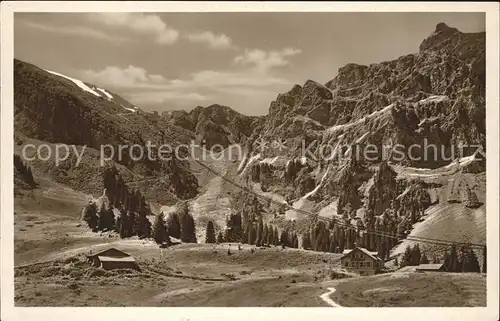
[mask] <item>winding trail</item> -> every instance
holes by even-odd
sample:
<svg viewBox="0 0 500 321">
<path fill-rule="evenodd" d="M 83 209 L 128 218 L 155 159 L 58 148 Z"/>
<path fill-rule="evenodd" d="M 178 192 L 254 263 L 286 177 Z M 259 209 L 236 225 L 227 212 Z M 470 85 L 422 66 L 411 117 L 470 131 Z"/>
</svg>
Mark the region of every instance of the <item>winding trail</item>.
<svg viewBox="0 0 500 321">
<path fill-rule="evenodd" d="M 330 296 L 332 294 L 336 291 L 336 289 L 332 287 L 327 288 L 329 291 L 321 295 L 320 296 L 320 297 L 324 302 L 333 307 L 341 307 L 341 306 L 332 300 Z"/>
</svg>

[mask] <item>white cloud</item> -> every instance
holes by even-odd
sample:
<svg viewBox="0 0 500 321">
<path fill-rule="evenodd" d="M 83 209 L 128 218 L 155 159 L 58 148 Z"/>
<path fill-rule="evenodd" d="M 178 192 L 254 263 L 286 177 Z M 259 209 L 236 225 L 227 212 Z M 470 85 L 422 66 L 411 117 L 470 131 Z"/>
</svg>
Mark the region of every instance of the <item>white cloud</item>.
<svg viewBox="0 0 500 321">
<path fill-rule="evenodd" d="M 94 13 L 89 15 L 89 18 L 93 21 L 103 23 L 110 26 L 114 26 L 129 29 L 140 34 L 150 34 L 154 36 L 157 43 L 167 45 L 177 42 L 180 33 L 175 29 L 168 26 L 161 18 L 154 14 L 136 13 Z"/>
<path fill-rule="evenodd" d="M 215 34 L 211 32 L 207 31 L 206 32 L 194 33 L 187 35 L 190 42 L 196 43 L 200 43 L 205 44 L 211 49 L 228 49 L 232 47 L 232 42 L 230 38 L 224 34 Z"/>
<path fill-rule="evenodd" d="M 68 26 L 63 28 L 54 26 L 37 23 L 33 22 L 25 21 L 24 20 L 23 25 L 39 30 L 56 34 L 75 36 L 90 38 L 107 41 L 114 43 L 130 42 L 132 40 L 127 38 L 121 37 L 116 37 L 99 30 L 86 26 Z"/>
<path fill-rule="evenodd" d="M 184 105 L 190 103 L 205 102 L 213 98 L 212 97 L 192 92 L 168 92 L 156 91 L 154 92 L 147 91 L 143 92 L 134 93 L 130 94 L 128 98 L 132 102 L 138 104 L 157 104 L 171 101 L 172 103 Z"/>
<path fill-rule="evenodd" d="M 133 66 L 129 66 L 123 69 L 115 66 L 107 66 L 106 68 L 100 71 L 86 70 L 82 72 L 82 76 L 85 80 L 99 85 L 115 87 L 116 88 L 150 88 L 166 82 L 166 80 L 163 76 L 154 74 L 148 74 L 145 69 Z"/>
<path fill-rule="evenodd" d="M 281 67 L 289 64 L 287 57 L 295 56 L 301 53 L 301 49 L 291 48 L 285 48 L 279 51 L 265 51 L 258 49 L 248 50 L 247 48 L 243 54 L 238 56 L 234 58 L 234 63 L 244 65 L 248 65 L 253 66 L 259 70 L 266 72 L 275 67 Z"/>
<path fill-rule="evenodd" d="M 83 81 L 120 92 L 126 92 L 125 97 L 136 103 L 140 104 L 182 101 L 197 104 L 203 101 L 218 102 L 222 96 L 227 95 L 251 97 L 265 93 L 277 92 L 277 86 L 289 86 L 290 82 L 283 78 L 270 75 L 263 75 L 260 70 L 250 69 L 231 71 L 204 70 L 193 73 L 183 79 L 169 79 L 157 74 L 150 74 L 143 68 L 132 66 L 121 68 L 114 66 L 109 66 L 100 71 L 88 70 L 80 72 L 80 77 Z"/>
</svg>

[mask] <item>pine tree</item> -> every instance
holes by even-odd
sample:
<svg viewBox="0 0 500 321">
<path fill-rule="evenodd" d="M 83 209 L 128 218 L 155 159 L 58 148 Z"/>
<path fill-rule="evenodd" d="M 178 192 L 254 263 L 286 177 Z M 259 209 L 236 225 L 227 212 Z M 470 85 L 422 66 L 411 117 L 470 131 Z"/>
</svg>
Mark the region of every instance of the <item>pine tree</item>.
<svg viewBox="0 0 500 321">
<path fill-rule="evenodd" d="M 410 265 L 419 265 L 420 263 L 421 258 L 421 254 L 419 244 L 416 244 L 412 249 L 412 264 Z"/>
<path fill-rule="evenodd" d="M 128 232 L 128 227 L 130 223 L 129 224 L 128 213 L 124 209 L 121 213 L 120 217 L 119 234 L 121 238 L 124 238 L 129 237 Z"/>
<path fill-rule="evenodd" d="M 102 203 L 99 212 L 98 225 L 97 229 L 102 231 L 113 230 L 115 226 L 115 220 L 114 213 L 111 207 L 107 209 L 104 203 Z"/>
<path fill-rule="evenodd" d="M 412 250 L 410 246 L 407 246 L 403 255 L 401 262 L 401 267 L 403 267 L 412 265 Z"/>
<path fill-rule="evenodd" d="M 256 227 L 256 242 L 255 242 L 257 246 L 261 246 L 262 244 L 263 228 L 263 224 L 262 215 L 260 214 L 259 213 L 258 220 Z"/>
<path fill-rule="evenodd" d="M 387 259 L 386 258 L 386 243 L 382 240 L 379 244 L 377 248 L 377 252 L 379 257 L 383 260 Z M 411 263 L 410 265 L 412 265 Z"/>
<path fill-rule="evenodd" d="M 311 248 L 311 244 L 310 237 L 308 232 L 304 232 L 306 233 L 302 234 L 302 248 L 308 250 L 312 249 Z"/>
<path fill-rule="evenodd" d="M 458 256 L 456 248 L 457 247 L 453 244 L 451 247 L 450 254 L 450 261 L 448 269 L 449 272 L 459 272 L 459 265 Z"/>
<path fill-rule="evenodd" d="M 249 243 L 247 244 L 254 245 L 255 245 L 256 241 L 257 231 L 256 225 L 253 223 L 249 223 L 248 227 L 249 229 L 248 238 L 249 236 Z"/>
<path fill-rule="evenodd" d="M 323 233 L 321 249 L 321 251 L 326 252 L 328 252 L 330 247 L 330 234 L 328 230 L 324 230 Z"/>
<path fill-rule="evenodd" d="M 218 235 L 217 236 L 217 243 L 223 243 L 224 241 L 224 239 L 222 231 L 219 231 Z"/>
<path fill-rule="evenodd" d="M 477 257 L 475 253 L 472 248 L 469 248 L 468 258 L 469 264 L 469 271 L 467 272 L 472 272 L 479 273 L 481 272 L 481 268 Z"/>
<path fill-rule="evenodd" d="M 450 270 L 451 266 L 450 257 L 450 253 L 449 255 L 448 251 L 445 251 L 443 258 L 443 264 L 448 272 L 454 272 Z"/>
<path fill-rule="evenodd" d="M 178 214 L 174 212 L 175 213 L 170 213 L 167 218 L 166 225 L 168 235 L 175 238 L 179 239 L 180 237 L 181 231 L 181 227 L 179 218 Z"/>
<path fill-rule="evenodd" d="M 267 225 L 264 225 L 262 236 L 262 242 L 261 242 L 264 246 L 269 244 L 268 240 L 268 236 L 269 232 L 268 227 Z"/>
<path fill-rule="evenodd" d="M 418 263 L 422 264 L 426 264 L 430 263 L 430 262 L 425 253 L 423 254 L 422 255 L 420 259 L 420 262 Z"/>
<path fill-rule="evenodd" d="M 288 246 L 288 235 L 286 230 L 284 228 L 281 232 L 279 240 L 279 244 L 283 246 Z"/>
<path fill-rule="evenodd" d="M 335 234 L 333 233 L 330 238 L 329 251 L 329 252 L 334 253 L 338 252 L 337 251 L 337 238 Z"/>
<path fill-rule="evenodd" d="M 269 245 L 273 245 L 274 235 L 274 230 L 272 225 L 269 225 L 268 228 L 267 241 L 265 242 Z"/>
<path fill-rule="evenodd" d="M 84 208 L 83 219 L 93 231 L 96 229 L 98 224 L 97 207 L 95 202 L 91 202 Z"/>
<path fill-rule="evenodd" d="M 147 214 L 149 211 L 149 209 L 143 206 L 140 211 L 138 217 L 138 223 L 139 227 L 138 236 L 141 238 L 148 238 L 151 236 L 152 230 L 151 224 L 148 218 L 147 219 Z"/>
<path fill-rule="evenodd" d="M 484 273 L 488 272 L 487 271 L 487 250 L 485 245 L 483 248 L 483 259 L 481 272 Z"/>
<path fill-rule="evenodd" d="M 25 176 L 25 180 L 28 184 L 32 185 L 34 184 L 34 180 L 31 168 L 28 165 L 27 168 Z"/>
<path fill-rule="evenodd" d="M 211 220 L 207 222 L 206 235 L 205 243 L 215 243 L 216 240 L 215 236 L 215 232 L 213 223 Z"/>
<path fill-rule="evenodd" d="M 182 242 L 189 243 L 197 243 L 196 235 L 195 224 L 194 220 L 191 214 L 187 213 L 184 213 L 180 218 L 181 225 L 181 229 L 180 238 Z"/>
<path fill-rule="evenodd" d="M 339 253 L 342 253 L 344 251 L 345 247 L 345 232 L 343 228 L 340 228 L 338 236 L 338 241 Z"/>
<path fill-rule="evenodd" d="M 157 244 L 161 244 L 165 242 L 167 240 L 168 236 L 163 213 L 159 213 L 156 217 L 153 225 L 152 232 L 152 236 L 155 241 Z"/>
<path fill-rule="evenodd" d="M 296 233 L 294 233 L 293 242 L 293 247 L 295 248 L 299 248 L 299 244 L 298 237 Z"/>
</svg>

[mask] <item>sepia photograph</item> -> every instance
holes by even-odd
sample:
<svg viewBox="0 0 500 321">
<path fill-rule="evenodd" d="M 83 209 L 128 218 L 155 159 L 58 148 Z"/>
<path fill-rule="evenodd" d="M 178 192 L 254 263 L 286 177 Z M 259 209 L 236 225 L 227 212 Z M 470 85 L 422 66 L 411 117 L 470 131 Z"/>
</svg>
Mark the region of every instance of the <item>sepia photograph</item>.
<svg viewBox="0 0 500 321">
<path fill-rule="evenodd" d="M 2 321 L 6 308 L 67 307 L 219 307 L 280 307 L 353 308 L 484 308 L 486 320 L 495 320 L 491 304 L 498 301 L 498 271 L 498 233 L 498 186 L 498 145 L 498 119 L 498 38 L 491 49 L 490 41 L 498 36 L 498 20 L 486 19 L 499 10 L 492 2 L 475 10 L 403 11 L 309 10 L 259 10 L 260 6 L 223 11 L 205 4 L 205 10 L 172 9 L 142 10 L 140 3 L 129 2 L 137 8 L 123 13 L 118 2 L 99 12 L 97 5 L 61 11 L 48 9 L 28 10 L 28 2 L 17 12 L 13 1 L 1 7 L 12 15 L 7 21 L 2 11 L 2 34 L 13 38 L 2 44 Z M 497 28 L 490 34 L 489 21 Z M 493 57 L 497 68 L 488 67 Z M 45 309 L 45 321 L 52 315 Z"/>
</svg>

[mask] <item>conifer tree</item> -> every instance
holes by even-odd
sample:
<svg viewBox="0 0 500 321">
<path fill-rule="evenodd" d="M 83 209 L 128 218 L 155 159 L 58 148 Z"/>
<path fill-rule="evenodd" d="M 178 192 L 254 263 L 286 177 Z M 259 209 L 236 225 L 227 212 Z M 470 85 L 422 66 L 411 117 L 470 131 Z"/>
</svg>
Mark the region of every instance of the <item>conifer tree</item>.
<svg viewBox="0 0 500 321">
<path fill-rule="evenodd" d="M 275 245 L 273 244 L 274 236 L 274 230 L 272 225 L 269 225 L 268 228 L 267 238 L 266 243 L 269 245 Z"/>
<path fill-rule="evenodd" d="M 421 258 L 421 254 L 419 244 L 416 244 L 412 249 L 412 264 L 410 265 L 419 265 L 420 263 Z"/>
<path fill-rule="evenodd" d="M 344 251 L 345 247 L 345 232 L 343 228 L 340 228 L 339 233 L 339 242 L 338 240 L 339 248 L 339 253 L 342 253 Z"/>
<path fill-rule="evenodd" d="M 261 246 L 262 245 L 263 227 L 263 221 L 262 216 L 260 213 L 258 216 L 258 219 L 256 227 L 256 240 L 255 242 L 257 246 Z"/>
<path fill-rule="evenodd" d="M 469 248 L 468 259 L 468 263 L 469 263 L 467 272 L 472 272 L 479 273 L 481 272 L 481 268 L 477 257 L 475 253 L 472 248 Z"/>
<path fill-rule="evenodd" d="M 197 243 L 196 235 L 195 224 L 194 220 L 192 216 L 189 212 L 187 213 L 184 212 L 182 216 L 180 218 L 180 223 L 181 227 L 180 238 L 182 242 L 189 243 Z"/>
<path fill-rule="evenodd" d="M 412 265 L 412 250 L 410 246 L 408 245 L 406 248 L 401 261 L 401 267 L 409 266 Z"/>
<path fill-rule="evenodd" d="M 264 246 L 269 244 L 268 241 L 268 234 L 269 232 L 268 227 L 265 223 L 264 226 L 262 234 L 262 240 L 261 242 L 263 246 L 264 244 Z"/>
<path fill-rule="evenodd" d="M 84 208 L 83 219 L 93 231 L 97 228 L 98 222 L 97 210 L 97 206 L 95 202 L 91 202 Z"/>
<path fill-rule="evenodd" d="M 158 214 L 157 213 L 152 229 L 152 236 L 155 241 L 157 244 L 161 244 L 167 240 L 168 236 L 164 218 L 164 214 L 162 212 Z"/>
<path fill-rule="evenodd" d="M 284 228 L 281 232 L 279 240 L 279 244 L 284 246 L 288 246 L 288 235 L 286 230 Z"/>
<path fill-rule="evenodd" d="M 130 224 L 127 211 L 123 210 L 121 213 L 120 217 L 119 234 L 121 238 L 124 238 L 129 237 L 128 232 L 129 229 L 128 226 Z"/>
<path fill-rule="evenodd" d="M 248 225 L 248 244 L 253 245 L 255 245 L 256 237 L 257 230 L 255 224 L 249 222 Z"/>
<path fill-rule="evenodd" d="M 180 239 L 181 231 L 181 226 L 179 217 L 178 213 L 174 212 L 175 213 L 170 213 L 168 214 L 166 224 L 167 232 L 170 236 L 175 238 Z"/>
<path fill-rule="evenodd" d="M 448 270 L 450 272 L 459 272 L 459 267 L 458 256 L 456 248 L 457 247 L 453 244 L 451 247 L 450 254 L 450 258 Z"/>
<path fill-rule="evenodd" d="M 205 243 L 215 243 L 216 240 L 215 236 L 215 232 L 213 223 L 210 219 L 207 224 L 206 233 Z"/>
<path fill-rule="evenodd" d="M 332 234 L 330 238 L 329 251 L 329 252 L 334 253 L 338 252 L 337 251 L 337 239 L 335 235 L 336 234 Z"/>
<path fill-rule="evenodd" d="M 222 231 L 219 231 L 218 235 L 217 236 L 217 243 L 223 243 L 224 241 L 224 237 Z"/>
<path fill-rule="evenodd" d="M 294 233 L 293 240 L 293 248 L 299 248 L 299 244 L 298 237 L 296 233 Z"/>
<path fill-rule="evenodd" d="M 306 233 L 302 234 L 302 245 L 303 249 L 310 250 L 311 248 L 311 244 L 310 237 L 308 232 L 304 232 Z"/>
<path fill-rule="evenodd" d="M 422 264 L 426 264 L 430 263 L 430 262 L 425 253 L 421 255 L 420 262 L 418 263 Z"/>
<path fill-rule="evenodd" d="M 482 267 L 481 271 L 482 273 L 486 273 L 487 271 L 487 250 L 485 245 L 483 248 L 483 256 Z"/>
<path fill-rule="evenodd" d="M 385 242 L 381 241 L 382 242 L 379 242 L 377 249 L 378 256 L 383 260 L 385 260 L 386 256 L 386 253 Z M 411 262 L 412 263 L 414 262 L 410 260 Z M 409 265 L 413 265 L 414 264 L 409 264 Z"/>
<path fill-rule="evenodd" d="M 115 222 L 114 213 L 111 207 L 107 208 L 106 207 L 104 203 L 102 203 L 99 212 L 98 225 L 97 229 L 102 231 L 109 230 L 113 230 L 114 228 Z"/>
</svg>

